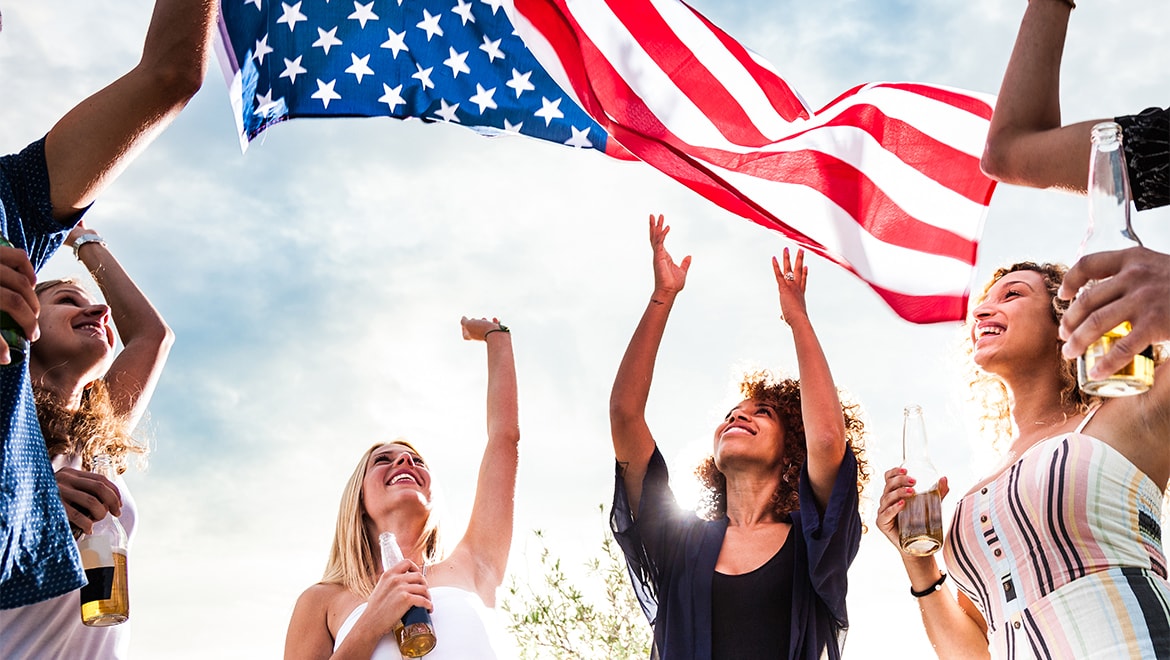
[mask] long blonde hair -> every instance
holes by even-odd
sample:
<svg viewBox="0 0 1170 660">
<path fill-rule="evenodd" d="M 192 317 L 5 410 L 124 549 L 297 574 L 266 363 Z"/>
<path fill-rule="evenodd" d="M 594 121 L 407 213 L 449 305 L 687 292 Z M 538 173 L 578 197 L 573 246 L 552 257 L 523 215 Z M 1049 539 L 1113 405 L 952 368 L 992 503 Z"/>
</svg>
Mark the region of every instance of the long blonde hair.
<svg viewBox="0 0 1170 660">
<path fill-rule="evenodd" d="M 368 598 L 376 585 L 378 577 L 382 572 L 380 550 L 377 539 L 372 537 L 366 524 L 368 518 L 363 502 L 363 484 L 370 458 L 375 451 L 388 445 L 401 445 L 418 454 L 413 445 L 401 438 L 388 442 L 377 443 L 364 452 L 343 491 L 340 503 L 334 538 L 322 583 L 341 585 L 363 598 Z M 425 523 L 423 531 L 413 551 L 422 551 L 425 565 L 433 563 L 441 559 L 441 552 L 438 516 L 432 506 Z"/>
</svg>

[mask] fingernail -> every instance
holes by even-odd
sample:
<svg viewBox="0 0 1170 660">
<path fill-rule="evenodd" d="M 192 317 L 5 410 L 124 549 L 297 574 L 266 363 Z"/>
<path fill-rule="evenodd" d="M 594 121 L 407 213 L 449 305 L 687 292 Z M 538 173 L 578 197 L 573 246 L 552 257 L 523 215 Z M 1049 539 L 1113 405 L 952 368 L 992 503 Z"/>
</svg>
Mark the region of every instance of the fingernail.
<svg viewBox="0 0 1170 660">
<path fill-rule="evenodd" d="M 908 480 L 910 484 L 914 484 L 916 483 L 916 479 L 912 478 L 908 478 Z"/>
</svg>

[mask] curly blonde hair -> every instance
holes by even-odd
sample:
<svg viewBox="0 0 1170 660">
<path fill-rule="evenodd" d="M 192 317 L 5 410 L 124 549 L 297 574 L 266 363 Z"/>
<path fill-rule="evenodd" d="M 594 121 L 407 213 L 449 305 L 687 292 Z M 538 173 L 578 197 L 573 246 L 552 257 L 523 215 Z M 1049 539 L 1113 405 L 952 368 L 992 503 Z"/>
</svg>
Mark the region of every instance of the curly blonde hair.
<svg viewBox="0 0 1170 660">
<path fill-rule="evenodd" d="M 963 346 L 968 358 L 969 370 L 968 383 L 972 401 L 982 412 L 979 422 L 982 433 L 993 438 L 993 446 L 1000 450 L 1012 438 L 1012 427 L 1009 394 L 1006 386 L 1001 379 L 982 370 L 972 359 L 974 348 L 970 339 L 975 320 L 972 314 L 964 326 Z M 1000 268 L 994 272 L 978 297 L 972 304 L 972 309 L 984 302 L 990 289 L 1003 277 L 1014 272 L 1034 272 L 1040 275 L 1051 302 L 1052 319 L 1058 327 L 1070 302 L 1059 298 L 1057 294 L 1067 269 L 1061 264 L 1024 261 Z M 1084 393 L 1078 386 L 1075 360 L 1062 360 L 1060 370 L 1062 408 L 1069 414 L 1083 414 L 1102 399 Z M 1053 350 L 1059 352 L 1063 343 L 1054 332 L 1053 341 Z"/>
<path fill-rule="evenodd" d="M 777 410 L 778 418 L 785 431 L 785 450 L 780 485 L 772 496 L 774 511 L 778 517 L 799 509 L 799 476 L 807 456 L 804 425 L 802 416 L 799 380 L 789 378 L 778 379 L 769 371 L 761 370 L 746 373 L 739 384 L 739 390 L 744 398 L 763 401 Z M 702 486 L 703 493 L 696 512 L 705 519 L 716 520 L 726 515 L 726 476 L 716 467 L 714 455 L 709 455 L 700 462 L 693 472 Z M 860 405 L 843 401 L 841 406 L 844 419 L 847 444 L 858 462 L 858 494 L 862 494 L 871 474 L 865 452 L 865 434 Z"/>
<path fill-rule="evenodd" d="M 100 378 L 86 385 L 78 410 L 70 410 L 56 395 L 33 386 L 37 415 L 50 457 L 66 455 L 80 455 L 83 469 L 90 470 L 94 456 L 104 454 L 110 457 L 119 475 L 127 470 L 127 459 L 130 454 L 136 454 L 139 467 L 143 467 L 149 450 L 148 446 L 131 435 L 127 418 L 115 411 L 106 382 Z M 75 278 L 44 280 L 36 285 L 35 293 L 38 297 L 50 289 L 65 284 L 82 286 Z M 30 351 L 37 351 L 37 343 L 33 341 Z"/>
</svg>

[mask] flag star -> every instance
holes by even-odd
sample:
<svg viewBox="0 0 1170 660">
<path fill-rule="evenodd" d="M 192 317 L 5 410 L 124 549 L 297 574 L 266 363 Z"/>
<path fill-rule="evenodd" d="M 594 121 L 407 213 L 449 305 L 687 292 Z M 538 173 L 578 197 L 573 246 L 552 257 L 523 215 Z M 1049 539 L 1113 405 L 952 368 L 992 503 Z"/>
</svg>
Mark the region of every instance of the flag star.
<svg viewBox="0 0 1170 660">
<path fill-rule="evenodd" d="M 488 5 L 492 7 L 492 11 L 493 17 L 497 12 L 504 4 L 504 0 L 481 0 L 482 3 Z"/>
<path fill-rule="evenodd" d="M 278 105 L 272 101 L 272 90 L 270 89 L 266 94 L 262 95 L 257 94 L 255 97 L 256 101 L 256 107 L 254 111 L 254 115 L 261 116 L 265 115 L 273 106 Z"/>
<path fill-rule="evenodd" d="M 579 130 L 574 126 L 570 126 L 572 133 L 572 137 L 563 144 L 578 148 L 593 148 L 591 141 L 587 138 L 591 127 L 587 127 L 583 130 Z"/>
<path fill-rule="evenodd" d="M 520 134 L 521 129 L 523 125 L 523 122 L 513 124 L 505 118 L 504 121 L 504 130 L 509 133 Z"/>
<path fill-rule="evenodd" d="M 529 81 L 532 71 L 522 74 L 519 73 L 516 69 L 512 69 L 512 79 L 505 84 L 515 90 L 518 99 L 524 91 L 532 91 L 536 87 Z"/>
<path fill-rule="evenodd" d="M 262 0 L 245 0 L 244 4 L 255 4 L 257 10 L 262 10 L 261 4 Z"/>
<path fill-rule="evenodd" d="M 295 84 L 296 75 L 307 73 L 307 69 L 301 66 L 301 61 L 304 56 L 299 56 L 294 60 L 290 60 L 284 57 L 284 62 L 286 67 L 279 77 L 283 78 L 286 77 L 290 78 L 290 83 Z"/>
<path fill-rule="evenodd" d="M 420 80 L 423 90 L 436 87 L 430 79 L 431 72 L 433 71 L 433 67 L 430 67 L 424 70 L 416 61 L 417 72 L 410 77 Z"/>
<path fill-rule="evenodd" d="M 283 13 L 281 17 L 277 19 L 277 23 L 288 23 L 291 32 L 295 31 L 295 24 L 299 21 L 308 21 L 307 17 L 299 11 L 303 2 L 299 2 L 291 6 L 282 2 Z"/>
<path fill-rule="evenodd" d="M 443 29 L 438 25 L 441 15 L 432 16 L 425 8 L 423 11 L 424 19 L 415 26 L 426 31 L 427 35 L 427 41 L 429 42 L 433 36 L 444 36 Z"/>
<path fill-rule="evenodd" d="M 351 53 L 352 65 L 344 70 L 346 73 L 350 73 L 356 76 L 358 84 L 361 84 L 363 76 L 368 75 L 374 75 L 374 71 L 367 66 L 371 55 L 367 55 L 360 59 L 355 53 Z"/>
<path fill-rule="evenodd" d="M 318 90 L 311 95 L 311 98 L 321 99 L 326 110 L 331 100 L 340 99 L 340 95 L 334 91 L 336 80 L 326 83 L 317 78 Z"/>
<path fill-rule="evenodd" d="M 436 115 L 446 122 L 461 123 L 456 114 L 459 105 L 458 103 L 451 105 L 448 104 L 445 99 L 440 99 L 441 105 L 441 109 L 436 111 Z"/>
<path fill-rule="evenodd" d="M 399 53 L 405 51 L 410 52 L 405 42 L 406 31 L 399 33 L 395 33 L 392 29 L 388 29 L 388 39 L 381 44 L 381 48 L 391 49 L 393 54 L 393 59 L 395 59 Z"/>
<path fill-rule="evenodd" d="M 265 56 L 275 50 L 272 47 L 268 46 L 268 34 L 266 33 L 261 39 L 256 41 L 255 51 L 253 55 L 253 59 L 257 60 L 259 65 L 263 66 Z"/>
<path fill-rule="evenodd" d="M 477 93 L 471 96 L 469 100 L 479 106 L 479 112 L 481 116 L 487 108 L 496 109 L 499 107 L 493 99 L 496 88 L 492 88 L 486 91 L 481 84 L 476 83 Z"/>
<path fill-rule="evenodd" d="M 505 55 L 499 48 L 502 40 L 498 39 L 492 42 L 486 35 L 483 38 L 483 44 L 478 47 L 488 55 L 490 63 L 494 61 L 497 57 L 501 59 L 505 59 Z"/>
<path fill-rule="evenodd" d="M 362 5 L 355 0 L 354 3 L 355 11 L 347 17 L 353 20 L 359 20 L 363 29 L 365 28 L 367 22 L 371 20 L 378 20 L 379 18 L 372 10 L 374 3 L 373 1 L 366 5 Z"/>
<path fill-rule="evenodd" d="M 336 38 L 336 33 L 339 27 L 335 27 L 328 31 L 318 27 L 319 38 L 311 45 L 314 47 L 319 47 L 323 49 L 325 54 L 328 55 L 329 51 L 332 46 L 342 45 L 342 41 Z"/>
<path fill-rule="evenodd" d="M 470 70 L 465 61 L 470 51 L 461 53 L 457 53 L 454 48 L 449 48 L 449 58 L 444 60 L 444 64 L 452 69 L 453 78 L 457 78 L 460 72 L 470 74 Z"/>
<path fill-rule="evenodd" d="M 562 100 L 560 97 L 554 101 L 549 101 L 546 97 L 542 97 L 542 105 L 541 109 L 534 112 L 534 115 L 544 119 L 546 123 L 546 127 L 551 124 L 551 120 L 563 118 L 564 114 L 559 110 L 559 106 Z"/>
<path fill-rule="evenodd" d="M 452 12 L 458 14 L 461 18 L 462 23 L 460 24 L 465 26 L 468 22 L 475 23 L 475 19 L 472 13 L 472 5 L 462 0 L 457 0 L 457 4 L 455 8 L 452 9 Z"/>
<path fill-rule="evenodd" d="M 403 88 L 402 83 L 392 89 L 383 82 L 384 95 L 378 99 L 378 102 L 385 103 L 389 106 L 389 112 L 393 113 L 397 105 L 405 104 L 405 99 L 400 95 Z"/>
</svg>

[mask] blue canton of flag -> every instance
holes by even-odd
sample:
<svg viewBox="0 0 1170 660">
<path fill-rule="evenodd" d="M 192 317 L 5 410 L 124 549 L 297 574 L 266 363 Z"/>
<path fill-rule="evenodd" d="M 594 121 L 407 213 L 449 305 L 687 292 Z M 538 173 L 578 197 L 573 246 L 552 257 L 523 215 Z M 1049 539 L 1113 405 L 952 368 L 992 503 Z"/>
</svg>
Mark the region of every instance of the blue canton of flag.
<svg viewBox="0 0 1170 660">
<path fill-rule="evenodd" d="M 277 0 L 221 0 L 220 55 L 228 81 L 243 147 L 271 125 L 296 117 L 384 116 L 456 123 L 490 135 L 514 133 L 575 146 L 607 151 L 607 134 L 547 74 L 517 35 L 503 7 L 505 0 L 418 0 L 300 0 L 291 4 Z M 609 151 L 625 151 L 613 143 Z"/>
</svg>

